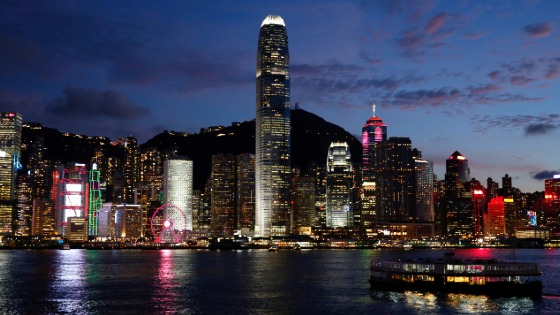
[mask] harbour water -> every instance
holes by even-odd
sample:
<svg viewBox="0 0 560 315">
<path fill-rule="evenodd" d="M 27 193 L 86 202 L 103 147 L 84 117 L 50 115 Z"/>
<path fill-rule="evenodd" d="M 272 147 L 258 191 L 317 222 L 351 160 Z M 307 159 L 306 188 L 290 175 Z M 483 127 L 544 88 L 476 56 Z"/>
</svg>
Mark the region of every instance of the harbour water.
<svg viewBox="0 0 560 315">
<path fill-rule="evenodd" d="M 5 314 L 303 314 L 308 313 L 344 314 L 389 313 L 404 314 L 557 314 L 560 307 L 560 249 L 463 249 L 454 251 L 458 258 L 494 258 L 509 260 L 538 262 L 543 272 L 544 298 L 535 300 L 527 298 L 490 298 L 482 296 L 384 292 L 370 290 L 368 281 L 370 260 L 413 257 L 442 257 L 444 250 L 394 250 L 390 249 L 356 250 L 282 250 L 275 252 L 264 250 L 211 251 L 207 250 L 73 250 L 0 250 L 0 313 Z"/>
</svg>

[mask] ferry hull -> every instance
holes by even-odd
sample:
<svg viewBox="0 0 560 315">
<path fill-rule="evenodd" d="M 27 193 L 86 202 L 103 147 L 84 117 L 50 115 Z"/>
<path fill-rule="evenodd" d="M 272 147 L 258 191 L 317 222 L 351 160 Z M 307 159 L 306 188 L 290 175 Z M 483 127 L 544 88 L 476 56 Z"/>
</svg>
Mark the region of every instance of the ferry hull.
<svg viewBox="0 0 560 315">
<path fill-rule="evenodd" d="M 466 283 L 443 283 L 443 281 L 418 281 L 412 282 L 396 281 L 371 277 L 370 280 L 371 289 L 376 290 L 404 292 L 402 291 L 414 291 L 436 293 L 454 293 L 463 294 L 484 295 L 494 297 L 507 297 L 511 296 L 518 297 L 522 297 L 541 298 L 543 285 L 540 281 L 535 281 L 527 283 L 519 283 L 503 282 L 487 283 L 483 285 L 473 285 Z"/>
</svg>

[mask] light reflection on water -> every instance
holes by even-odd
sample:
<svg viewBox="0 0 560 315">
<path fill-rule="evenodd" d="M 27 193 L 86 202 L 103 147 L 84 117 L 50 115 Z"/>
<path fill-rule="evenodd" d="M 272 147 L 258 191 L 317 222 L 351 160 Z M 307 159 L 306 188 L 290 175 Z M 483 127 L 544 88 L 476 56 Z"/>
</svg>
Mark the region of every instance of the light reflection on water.
<svg viewBox="0 0 560 315">
<path fill-rule="evenodd" d="M 403 293 L 371 291 L 368 283 L 370 259 L 374 258 L 385 259 L 414 255 L 425 257 L 440 257 L 443 251 L 343 250 L 281 251 L 271 252 L 264 250 L 224 251 L 168 250 L 73 250 L 67 251 L 0 251 L 0 314 L 232 314 L 317 314 L 411 313 L 416 314 L 540 314 L 544 313 L 555 314 L 560 307 L 560 285 L 560 250 L 521 250 L 516 253 L 518 261 L 539 261 L 545 275 L 543 279 L 544 291 L 553 294 L 540 300 L 517 298 L 492 298 L 459 294 L 438 295 L 414 292 Z M 499 259 L 511 259 L 509 251 L 490 250 L 480 251 L 456 251 L 456 257 L 478 257 L 493 256 Z"/>
<path fill-rule="evenodd" d="M 55 271 L 49 287 L 50 297 L 47 301 L 52 302 L 56 305 L 56 312 L 64 314 L 76 314 L 84 312 L 85 288 L 85 276 L 88 263 L 85 258 L 85 251 L 75 250 L 60 250 L 56 252 L 54 265 Z"/>
<path fill-rule="evenodd" d="M 176 303 L 179 301 L 179 294 L 176 289 L 177 285 L 176 281 L 174 278 L 174 271 L 173 250 L 159 250 L 160 255 L 158 263 L 154 268 L 157 268 L 157 277 L 155 278 L 154 289 L 152 300 L 156 308 L 156 312 L 159 314 L 166 314 L 177 309 Z"/>
</svg>

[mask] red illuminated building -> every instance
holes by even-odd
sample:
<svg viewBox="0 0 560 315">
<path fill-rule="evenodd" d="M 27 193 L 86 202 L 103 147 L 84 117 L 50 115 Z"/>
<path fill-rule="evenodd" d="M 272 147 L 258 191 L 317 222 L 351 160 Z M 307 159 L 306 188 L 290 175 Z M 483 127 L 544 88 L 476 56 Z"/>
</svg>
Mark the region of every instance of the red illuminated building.
<svg viewBox="0 0 560 315">
<path fill-rule="evenodd" d="M 498 236 L 505 235 L 505 206 L 504 197 L 498 197 L 492 198 L 488 204 L 488 210 L 486 224 L 486 236 Z"/>
<path fill-rule="evenodd" d="M 551 236 L 560 236 L 560 217 L 559 219 L 560 211 L 560 175 L 554 175 L 554 178 L 545 180 L 545 218 L 546 223 L 551 229 Z"/>
</svg>

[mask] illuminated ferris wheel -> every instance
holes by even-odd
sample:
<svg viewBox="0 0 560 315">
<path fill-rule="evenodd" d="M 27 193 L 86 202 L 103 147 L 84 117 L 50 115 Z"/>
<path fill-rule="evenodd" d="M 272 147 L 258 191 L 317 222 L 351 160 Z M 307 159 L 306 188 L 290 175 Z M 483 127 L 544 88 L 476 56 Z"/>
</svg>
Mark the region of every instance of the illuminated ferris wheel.
<svg viewBox="0 0 560 315">
<path fill-rule="evenodd" d="M 151 222 L 151 230 L 156 242 L 161 243 L 175 243 L 180 242 L 182 237 L 186 230 L 187 222 L 185 213 L 177 206 L 170 204 L 165 204 L 158 208 L 157 208 L 152 217 Z"/>
</svg>

